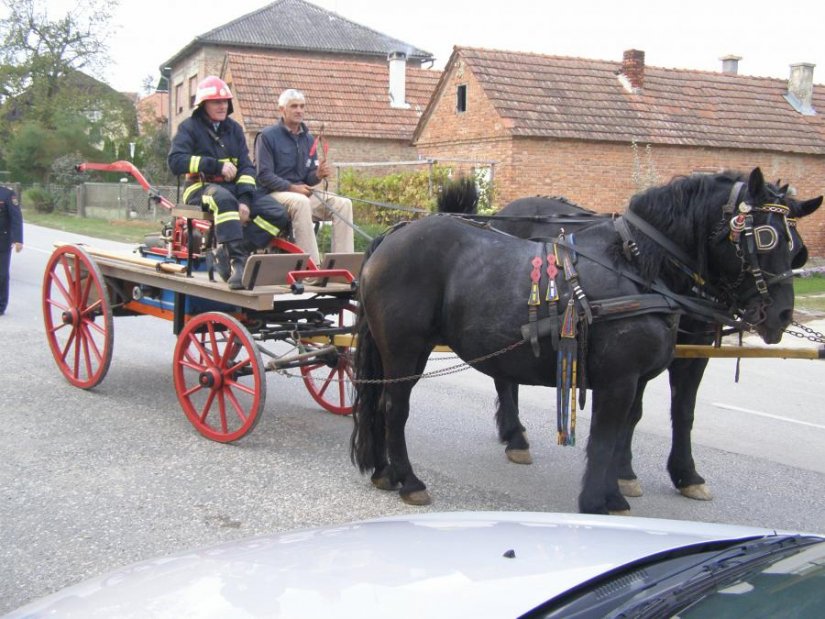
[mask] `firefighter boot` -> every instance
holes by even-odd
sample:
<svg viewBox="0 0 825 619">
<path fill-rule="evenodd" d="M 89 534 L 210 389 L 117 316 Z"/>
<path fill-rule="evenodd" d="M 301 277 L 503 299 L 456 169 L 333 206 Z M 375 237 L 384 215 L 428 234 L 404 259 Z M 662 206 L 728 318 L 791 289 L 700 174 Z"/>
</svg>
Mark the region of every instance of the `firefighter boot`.
<svg viewBox="0 0 825 619">
<path fill-rule="evenodd" d="M 228 282 L 231 272 L 231 266 L 229 254 L 225 246 L 222 245 L 214 251 L 214 258 L 215 270 L 224 282 Z"/>
<path fill-rule="evenodd" d="M 250 252 L 243 241 L 235 241 L 224 244 L 230 260 L 231 266 L 231 274 L 228 279 L 228 287 L 234 290 L 243 289 L 242 277 L 246 262 Z"/>
</svg>

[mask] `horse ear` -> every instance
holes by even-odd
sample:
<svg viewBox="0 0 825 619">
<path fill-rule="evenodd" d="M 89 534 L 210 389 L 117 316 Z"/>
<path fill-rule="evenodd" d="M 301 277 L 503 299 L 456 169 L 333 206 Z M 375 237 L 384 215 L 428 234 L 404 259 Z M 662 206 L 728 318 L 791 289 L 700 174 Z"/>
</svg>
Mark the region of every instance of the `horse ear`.
<svg viewBox="0 0 825 619">
<path fill-rule="evenodd" d="M 765 182 L 760 167 L 754 168 L 749 177 L 748 188 L 749 195 L 753 198 L 763 195 L 765 188 Z"/>
<path fill-rule="evenodd" d="M 794 216 L 798 217 L 804 217 L 809 215 L 816 211 L 821 205 L 823 201 L 823 196 L 818 196 L 818 197 L 798 203 L 794 209 Z"/>
</svg>

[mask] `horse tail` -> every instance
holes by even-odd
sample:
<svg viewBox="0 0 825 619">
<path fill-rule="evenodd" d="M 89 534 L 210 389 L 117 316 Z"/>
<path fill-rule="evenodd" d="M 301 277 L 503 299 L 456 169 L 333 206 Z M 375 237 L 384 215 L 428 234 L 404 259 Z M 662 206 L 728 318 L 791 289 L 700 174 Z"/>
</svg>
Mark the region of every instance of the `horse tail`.
<svg viewBox="0 0 825 619">
<path fill-rule="evenodd" d="M 356 377 L 352 416 L 354 423 L 350 444 L 350 455 L 352 461 L 362 473 L 375 470 L 379 456 L 376 451 L 378 445 L 383 445 L 384 419 L 380 408 L 383 389 L 382 382 L 363 382 L 383 379 L 383 368 L 381 356 L 365 315 L 362 302 L 359 307 L 355 328 L 357 343 L 353 364 L 353 370 Z"/>
<path fill-rule="evenodd" d="M 477 188 L 474 179 L 470 177 L 461 177 L 454 181 L 450 181 L 443 187 L 442 191 L 438 197 L 437 203 L 438 211 L 442 213 L 473 214 L 477 214 L 477 210 L 479 197 Z"/>
</svg>

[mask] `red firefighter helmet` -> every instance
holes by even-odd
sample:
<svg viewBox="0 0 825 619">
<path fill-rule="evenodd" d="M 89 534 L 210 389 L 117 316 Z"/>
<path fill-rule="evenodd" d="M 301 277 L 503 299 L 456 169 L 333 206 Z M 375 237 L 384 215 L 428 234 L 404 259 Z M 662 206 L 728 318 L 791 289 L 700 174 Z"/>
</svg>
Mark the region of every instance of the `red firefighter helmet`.
<svg viewBox="0 0 825 619">
<path fill-rule="evenodd" d="M 233 109 L 232 100 L 233 96 L 227 84 L 222 80 L 215 76 L 208 76 L 199 83 L 196 90 L 195 105 L 196 108 L 200 107 L 201 103 L 208 100 L 229 100 L 229 108 L 228 113 L 232 113 Z"/>
</svg>

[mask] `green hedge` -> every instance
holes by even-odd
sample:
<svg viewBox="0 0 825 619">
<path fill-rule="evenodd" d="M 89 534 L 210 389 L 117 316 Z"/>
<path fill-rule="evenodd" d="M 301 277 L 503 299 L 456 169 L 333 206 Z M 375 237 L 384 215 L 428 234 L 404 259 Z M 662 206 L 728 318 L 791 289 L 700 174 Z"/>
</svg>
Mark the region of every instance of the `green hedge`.
<svg viewBox="0 0 825 619">
<path fill-rule="evenodd" d="M 34 186 L 23 191 L 22 196 L 22 203 L 24 207 L 31 208 L 40 213 L 51 213 L 55 210 L 56 198 L 47 190 L 38 186 Z"/>
</svg>

